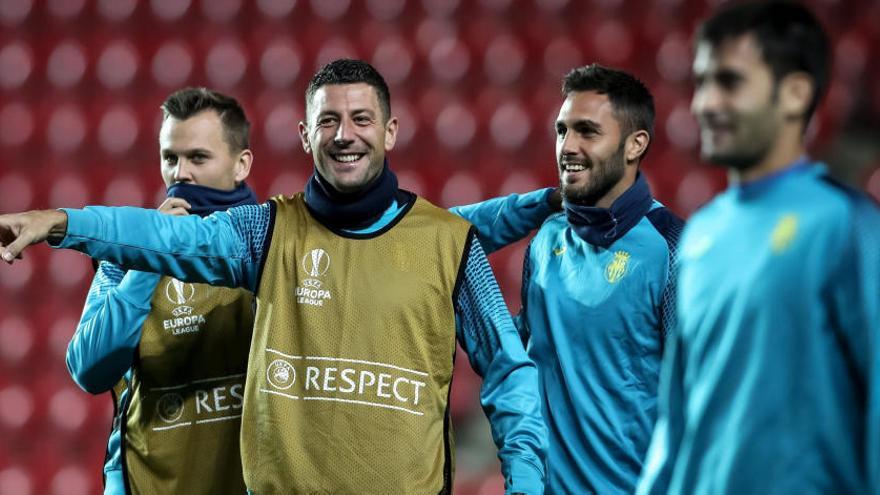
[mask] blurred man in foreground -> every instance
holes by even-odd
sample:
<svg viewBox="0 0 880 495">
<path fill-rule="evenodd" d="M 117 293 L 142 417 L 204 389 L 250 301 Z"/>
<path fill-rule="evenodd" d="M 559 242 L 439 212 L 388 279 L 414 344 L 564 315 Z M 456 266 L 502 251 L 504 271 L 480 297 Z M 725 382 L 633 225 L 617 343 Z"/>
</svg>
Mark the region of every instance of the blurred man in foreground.
<svg viewBox="0 0 880 495">
<path fill-rule="evenodd" d="M 667 494 L 770 494 L 873 493 L 880 491 L 880 277 L 880 214 L 869 199 L 830 180 L 824 166 L 806 156 L 804 133 L 828 82 L 828 39 L 813 14 L 795 2 L 744 3 L 725 9 L 704 23 L 698 34 L 694 64 L 695 90 L 691 107 L 700 125 L 703 158 L 728 168 L 731 186 L 692 217 L 682 237 L 678 291 L 678 323 L 663 365 L 659 417 L 638 493 Z"/>
</svg>

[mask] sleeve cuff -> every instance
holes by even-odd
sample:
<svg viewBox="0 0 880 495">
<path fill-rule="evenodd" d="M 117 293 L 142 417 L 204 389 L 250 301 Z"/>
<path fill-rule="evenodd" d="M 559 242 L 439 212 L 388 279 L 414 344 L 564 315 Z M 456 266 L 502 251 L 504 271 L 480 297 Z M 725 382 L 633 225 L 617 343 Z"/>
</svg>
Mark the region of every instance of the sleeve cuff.
<svg viewBox="0 0 880 495">
<path fill-rule="evenodd" d="M 78 209 L 60 208 L 59 210 L 67 213 L 67 227 L 65 235 L 59 243 L 49 245 L 55 248 L 70 248 L 75 245 L 77 240 L 85 236 L 94 237 L 88 234 L 99 231 L 99 222 L 96 216 L 91 214 L 86 209 Z"/>
<path fill-rule="evenodd" d="M 532 463 L 525 460 L 520 459 L 510 463 L 510 474 L 508 480 L 506 494 L 520 493 L 528 495 L 543 495 L 544 491 L 544 473 Z"/>
</svg>

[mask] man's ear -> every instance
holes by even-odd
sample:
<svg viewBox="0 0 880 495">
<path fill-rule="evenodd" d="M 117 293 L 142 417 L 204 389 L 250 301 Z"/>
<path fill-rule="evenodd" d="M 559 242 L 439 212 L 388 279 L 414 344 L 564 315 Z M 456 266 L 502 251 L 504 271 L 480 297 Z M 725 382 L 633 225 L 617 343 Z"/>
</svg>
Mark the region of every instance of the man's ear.
<svg viewBox="0 0 880 495">
<path fill-rule="evenodd" d="M 398 119 L 395 117 L 391 117 L 385 125 L 385 143 L 384 148 L 386 152 L 391 151 L 394 147 L 396 140 L 398 129 Z"/>
<path fill-rule="evenodd" d="M 629 135 L 626 139 L 624 152 L 626 163 L 638 162 L 642 158 L 650 142 L 650 134 L 645 130 L 637 130 Z"/>
<path fill-rule="evenodd" d="M 815 93 L 815 84 L 812 78 L 806 72 L 793 72 L 783 77 L 778 86 L 778 95 L 780 107 L 786 119 L 802 119 L 806 114 Z"/>
<path fill-rule="evenodd" d="M 235 180 L 237 184 L 245 180 L 249 175 L 253 159 L 253 154 L 251 150 L 245 149 L 240 153 L 236 163 Z"/>
<path fill-rule="evenodd" d="M 298 126 L 299 134 L 301 139 L 303 150 L 308 154 L 312 154 L 312 147 L 309 138 L 307 125 L 303 121 L 299 121 Z"/>
</svg>

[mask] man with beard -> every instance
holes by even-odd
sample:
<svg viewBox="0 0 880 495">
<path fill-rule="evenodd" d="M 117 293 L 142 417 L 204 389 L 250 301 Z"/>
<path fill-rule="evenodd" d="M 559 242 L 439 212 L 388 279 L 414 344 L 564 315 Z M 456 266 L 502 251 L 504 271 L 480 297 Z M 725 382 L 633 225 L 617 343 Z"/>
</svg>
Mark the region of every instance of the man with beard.
<svg viewBox="0 0 880 495">
<path fill-rule="evenodd" d="M 696 37 L 692 109 L 700 126 L 703 158 L 729 169 L 730 187 L 693 216 L 681 239 L 678 290 L 678 323 L 670 341 L 662 373 L 658 421 L 638 493 L 645 494 L 767 494 L 880 493 L 880 223 L 880 212 L 869 199 L 830 180 L 824 166 L 807 157 L 804 134 L 828 81 L 830 43 L 816 18 L 804 6 L 791 2 L 741 3 L 718 13 L 703 24 Z"/>
<path fill-rule="evenodd" d="M 524 262 L 521 312 L 517 318 L 518 327 L 538 368 L 543 415 L 549 431 L 547 459 L 547 492 L 554 493 L 630 494 L 634 491 L 655 420 L 657 384 L 665 337 L 673 316 L 674 251 L 683 222 L 653 198 L 639 167 L 651 141 L 654 121 L 653 99 L 646 87 L 630 74 L 593 64 L 570 71 L 563 80 L 563 101 L 556 123 L 556 152 L 564 212 L 551 215 L 542 225 L 529 245 Z M 511 215 L 498 215 L 516 199 L 510 196 L 452 210 L 478 226 L 485 244 L 492 250 L 519 235 L 520 226 L 498 225 L 495 219 L 507 220 Z M 520 196 L 519 201 L 539 212 L 550 208 L 534 197 L 552 194 L 548 190 Z M 509 240 L 502 234 L 515 233 Z"/>
<path fill-rule="evenodd" d="M 150 210 L 92 207 L 82 210 L 40 211 L 0 216 L 0 253 L 8 263 L 27 245 L 50 238 L 64 246 L 135 268 L 164 272 L 182 280 L 245 288 L 255 293 L 257 302 L 242 414 L 241 447 L 245 483 L 252 493 L 324 493 L 347 494 L 450 493 L 453 485 L 453 441 L 448 400 L 457 340 L 482 378 L 481 402 L 490 421 L 508 493 L 543 493 L 545 430 L 538 403 L 537 371 L 524 350 L 484 254 L 470 224 L 400 188 L 384 156 L 394 148 L 398 122 L 391 112 L 389 89 L 380 74 L 366 62 L 343 59 L 326 64 L 313 76 L 306 91 L 306 119 L 298 125 L 304 149 L 313 159 L 315 171 L 304 192 L 202 218 L 166 216 Z"/>
<path fill-rule="evenodd" d="M 102 261 L 93 280 L 80 321 L 68 347 L 67 366 L 77 385 L 94 395 L 112 390 L 116 411 L 104 468 L 106 495 L 137 493 L 239 494 L 245 491 L 239 449 L 241 404 L 253 319 L 253 297 L 245 290 L 184 283 L 173 278 L 132 270 L 127 272 L 112 263 Z M 174 215 L 205 215 L 240 205 L 257 204 L 256 197 L 244 181 L 249 175 L 253 157 L 249 147 L 249 121 L 236 99 L 204 88 L 189 88 L 172 93 L 162 105 L 163 119 L 159 139 L 162 177 L 168 189 L 168 197 L 158 210 Z M 207 393 L 216 394 L 220 407 L 203 407 Z"/>
<path fill-rule="evenodd" d="M 102 262 L 91 285 L 81 319 L 67 349 L 67 366 L 76 384 L 94 395 L 112 390 L 116 411 L 104 468 L 104 494 L 112 495 L 127 493 L 241 493 L 245 490 L 239 450 L 239 434 L 244 377 L 253 324 L 253 298 L 246 290 L 185 283 L 172 278 L 133 270 L 127 272 L 112 263 Z M 187 88 L 171 94 L 162 105 L 163 118 L 159 138 L 162 178 L 168 188 L 168 197 L 158 210 L 174 215 L 198 214 L 203 216 L 239 205 L 258 204 L 253 191 L 245 184 L 253 159 L 248 143 L 250 123 L 236 99 L 204 88 Z M 208 409 L 196 405 L 206 390 L 217 391 L 225 407 Z"/>
</svg>

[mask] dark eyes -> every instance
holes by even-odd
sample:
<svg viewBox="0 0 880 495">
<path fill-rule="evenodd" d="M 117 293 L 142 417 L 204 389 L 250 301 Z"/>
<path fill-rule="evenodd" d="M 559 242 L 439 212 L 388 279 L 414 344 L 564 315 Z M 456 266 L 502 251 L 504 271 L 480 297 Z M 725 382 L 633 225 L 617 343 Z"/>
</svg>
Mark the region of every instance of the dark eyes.
<svg viewBox="0 0 880 495">
<path fill-rule="evenodd" d="M 589 127 L 576 127 L 572 129 L 578 134 L 583 137 L 590 138 L 598 134 L 597 133 L 596 129 Z M 557 137 L 561 138 L 565 136 L 568 132 L 568 128 L 563 126 L 558 126 L 555 130 Z"/>
<path fill-rule="evenodd" d="M 194 154 L 189 157 L 189 161 L 195 164 L 199 164 L 203 163 L 208 160 L 208 156 L 204 154 Z M 179 159 L 177 155 L 167 155 L 163 157 L 163 161 L 166 165 L 170 166 L 174 166 L 178 164 Z"/>
<path fill-rule="evenodd" d="M 336 117 L 328 116 L 326 117 L 322 117 L 318 119 L 317 124 L 320 127 L 330 127 L 338 125 L 339 119 Z M 357 115 L 351 119 L 357 125 L 368 125 L 373 123 L 373 119 L 367 115 Z"/>
</svg>

